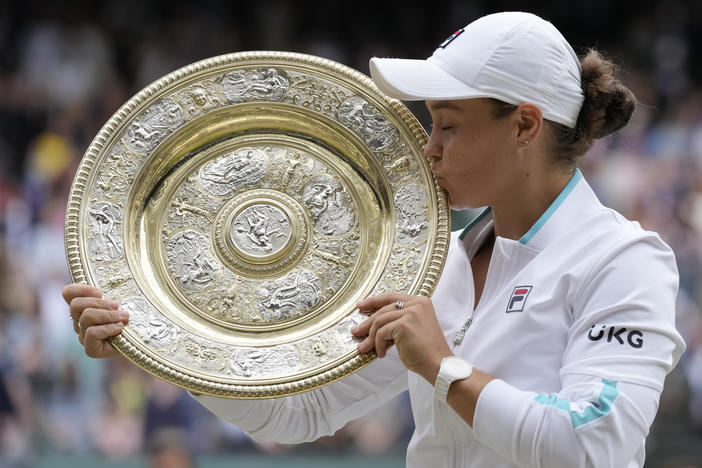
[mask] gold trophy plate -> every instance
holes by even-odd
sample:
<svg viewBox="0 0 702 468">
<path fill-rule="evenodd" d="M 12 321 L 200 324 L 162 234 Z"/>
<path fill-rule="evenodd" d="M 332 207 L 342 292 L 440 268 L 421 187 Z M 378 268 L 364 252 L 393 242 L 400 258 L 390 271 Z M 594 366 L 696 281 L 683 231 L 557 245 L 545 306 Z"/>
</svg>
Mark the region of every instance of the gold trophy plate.
<svg viewBox="0 0 702 468">
<path fill-rule="evenodd" d="M 97 286 L 130 313 L 129 325 L 111 343 L 125 356 L 152 374 L 192 391 L 233 398 L 266 398 L 297 393 L 334 381 L 372 361 L 373 355 L 359 355 L 349 328 L 365 319 L 354 305 L 365 297 L 391 291 L 430 296 L 443 268 L 448 242 L 448 205 L 421 152 L 427 136 L 417 121 L 402 104 L 381 94 L 368 77 L 332 61 L 307 55 L 279 52 L 249 52 L 221 56 L 194 63 L 165 76 L 135 95 L 105 124 L 88 149 L 75 176 L 68 203 L 65 231 L 66 252 L 73 281 Z"/>
</svg>

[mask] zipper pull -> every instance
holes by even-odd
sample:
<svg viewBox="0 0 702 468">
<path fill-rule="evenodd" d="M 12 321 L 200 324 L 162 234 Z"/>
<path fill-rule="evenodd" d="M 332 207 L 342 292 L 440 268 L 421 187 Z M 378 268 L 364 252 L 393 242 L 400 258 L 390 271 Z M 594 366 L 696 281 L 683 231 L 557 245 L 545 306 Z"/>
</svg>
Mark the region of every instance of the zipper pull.
<svg viewBox="0 0 702 468">
<path fill-rule="evenodd" d="M 453 341 L 454 345 L 458 345 L 461 344 L 469 327 L 470 327 L 473 321 L 473 317 L 469 317 L 463 326 L 456 334 L 454 337 Z"/>
</svg>

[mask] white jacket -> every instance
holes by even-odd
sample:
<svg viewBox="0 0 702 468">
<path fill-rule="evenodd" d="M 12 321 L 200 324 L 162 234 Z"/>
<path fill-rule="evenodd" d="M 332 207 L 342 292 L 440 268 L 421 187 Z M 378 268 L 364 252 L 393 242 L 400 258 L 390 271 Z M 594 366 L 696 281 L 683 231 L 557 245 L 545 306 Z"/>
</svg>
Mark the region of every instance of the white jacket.
<svg viewBox="0 0 702 468">
<path fill-rule="evenodd" d="M 434 399 L 432 386 L 420 376 L 406 370 L 394 352 L 336 383 L 304 394 L 266 401 L 241 401 L 202 396 L 195 398 L 214 413 L 246 430 L 251 437 L 289 443 L 308 441 L 333 433 L 348 421 L 367 413 L 408 388 L 416 427 L 407 452 L 408 468 L 449 467 L 642 467 L 644 460 L 644 441 L 656 412 L 666 374 L 675 366 L 685 346 L 673 323 L 678 279 L 674 255 L 655 233 L 647 232 L 600 203 L 578 170 L 567 186 L 527 234 L 518 241 L 496 237 L 482 298 L 473 312 L 474 294 L 470 261 L 485 237 L 492 232 L 491 212 L 488 208 L 459 235 L 452 236 L 445 268 L 432 299 L 441 328 L 455 354 L 473 363 L 478 369 L 497 377 L 484 388 L 477 403 L 473 429 L 447 405 Z M 469 317 L 474 318 L 461 344 L 453 346 L 453 338 Z"/>
</svg>

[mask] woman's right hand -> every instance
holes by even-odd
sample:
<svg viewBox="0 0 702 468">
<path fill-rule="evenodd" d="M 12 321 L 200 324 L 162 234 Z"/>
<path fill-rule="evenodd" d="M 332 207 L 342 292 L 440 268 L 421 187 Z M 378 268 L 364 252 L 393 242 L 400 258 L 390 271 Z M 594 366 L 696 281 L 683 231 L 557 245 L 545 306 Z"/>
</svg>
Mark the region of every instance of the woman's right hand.
<svg viewBox="0 0 702 468">
<path fill-rule="evenodd" d="M 64 299 L 69 306 L 74 329 L 88 356 L 96 358 L 111 357 L 119 354 L 107 339 L 119 334 L 127 323 L 129 316 L 127 312 L 120 310 L 117 302 L 103 298 L 102 292 L 97 288 L 84 284 L 71 284 L 64 287 L 62 293 Z"/>
</svg>

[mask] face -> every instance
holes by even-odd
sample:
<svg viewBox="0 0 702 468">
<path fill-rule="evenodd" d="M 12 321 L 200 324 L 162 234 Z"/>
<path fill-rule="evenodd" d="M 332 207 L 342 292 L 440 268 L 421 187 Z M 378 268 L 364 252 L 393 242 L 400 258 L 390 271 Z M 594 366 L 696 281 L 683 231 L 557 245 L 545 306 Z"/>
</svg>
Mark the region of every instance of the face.
<svg viewBox="0 0 702 468">
<path fill-rule="evenodd" d="M 452 208 L 461 209 L 493 205 L 511 189 L 510 183 L 517 171 L 514 144 L 517 130 L 515 122 L 510 116 L 498 119 L 493 115 L 493 103 L 487 99 L 468 99 L 445 101 L 426 101 L 433 122 L 431 135 L 424 152 L 439 183 L 448 193 Z"/>
</svg>

